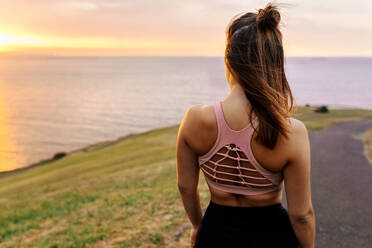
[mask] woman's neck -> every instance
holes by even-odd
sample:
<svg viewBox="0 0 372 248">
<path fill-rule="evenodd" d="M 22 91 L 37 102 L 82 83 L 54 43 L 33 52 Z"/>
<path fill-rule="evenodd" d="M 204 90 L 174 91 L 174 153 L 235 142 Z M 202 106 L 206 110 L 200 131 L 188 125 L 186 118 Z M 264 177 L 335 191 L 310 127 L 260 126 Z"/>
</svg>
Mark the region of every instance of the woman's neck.
<svg viewBox="0 0 372 248">
<path fill-rule="evenodd" d="M 237 83 L 233 83 L 235 84 L 230 84 L 230 91 L 227 97 L 226 96 L 226 100 L 239 103 L 241 105 L 245 105 L 249 104 L 249 102 L 247 98 L 243 88 Z"/>
</svg>

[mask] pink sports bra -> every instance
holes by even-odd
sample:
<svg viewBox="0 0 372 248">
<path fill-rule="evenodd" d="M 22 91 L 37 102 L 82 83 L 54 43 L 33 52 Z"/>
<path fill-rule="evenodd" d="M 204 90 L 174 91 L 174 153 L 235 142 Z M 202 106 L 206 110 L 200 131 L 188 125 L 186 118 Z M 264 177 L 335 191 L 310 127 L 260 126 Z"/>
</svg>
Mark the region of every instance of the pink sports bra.
<svg viewBox="0 0 372 248">
<path fill-rule="evenodd" d="M 218 136 L 212 148 L 205 154 L 198 157 L 199 165 L 204 174 L 206 181 L 209 186 L 225 192 L 247 195 L 256 195 L 278 190 L 283 184 L 282 172 L 275 173 L 264 168 L 257 162 L 253 155 L 251 147 L 251 140 L 254 130 L 250 123 L 245 127 L 238 131 L 231 129 L 226 122 L 223 114 L 221 101 L 213 103 L 216 116 L 218 129 Z M 258 120 L 254 119 L 253 124 Z"/>
</svg>

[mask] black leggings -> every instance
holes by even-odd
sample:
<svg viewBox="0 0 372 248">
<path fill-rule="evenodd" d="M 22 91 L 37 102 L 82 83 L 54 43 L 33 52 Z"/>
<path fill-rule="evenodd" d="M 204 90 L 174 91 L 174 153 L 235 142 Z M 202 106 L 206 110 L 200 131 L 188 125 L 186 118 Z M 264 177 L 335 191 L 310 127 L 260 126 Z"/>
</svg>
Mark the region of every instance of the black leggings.
<svg viewBox="0 0 372 248">
<path fill-rule="evenodd" d="M 287 247 L 285 248 L 299 247 L 299 243 L 296 237 L 290 222 L 287 211 L 279 204 L 262 207 L 236 207 L 220 205 L 210 201 L 203 218 L 197 234 L 194 248 L 223 247 L 239 248 L 242 247 L 246 248 Z"/>
</svg>

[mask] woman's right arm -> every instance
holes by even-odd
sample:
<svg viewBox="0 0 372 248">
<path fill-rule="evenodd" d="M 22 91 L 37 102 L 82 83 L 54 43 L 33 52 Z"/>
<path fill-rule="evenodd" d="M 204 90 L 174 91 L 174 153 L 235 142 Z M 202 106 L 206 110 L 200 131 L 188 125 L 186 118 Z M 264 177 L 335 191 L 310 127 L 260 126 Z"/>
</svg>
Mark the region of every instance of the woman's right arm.
<svg viewBox="0 0 372 248">
<path fill-rule="evenodd" d="M 315 218 L 311 198 L 310 167 L 310 146 L 307 129 L 301 121 L 295 119 L 291 119 L 292 124 L 291 133 L 288 141 L 289 157 L 288 162 L 283 171 L 284 177 L 285 189 L 288 208 L 288 212 L 291 223 L 302 248 L 314 248 L 315 232 Z"/>
</svg>

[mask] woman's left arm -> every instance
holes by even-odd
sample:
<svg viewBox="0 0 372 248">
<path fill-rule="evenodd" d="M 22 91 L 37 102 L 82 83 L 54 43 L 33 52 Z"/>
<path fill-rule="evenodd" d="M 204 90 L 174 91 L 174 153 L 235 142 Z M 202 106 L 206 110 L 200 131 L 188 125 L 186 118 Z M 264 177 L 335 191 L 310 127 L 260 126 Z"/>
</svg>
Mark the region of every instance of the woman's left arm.
<svg viewBox="0 0 372 248">
<path fill-rule="evenodd" d="M 190 108 L 186 113 L 184 118 L 179 128 L 176 148 L 177 164 L 177 182 L 182 201 L 187 214 L 194 229 L 198 228 L 202 219 L 202 212 L 198 190 L 199 172 L 197 154 L 193 151 L 189 145 L 190 135 L 195 134 L 196 128 L 198 128 L 198 110 L 196 106 Z"/>
</svg>

